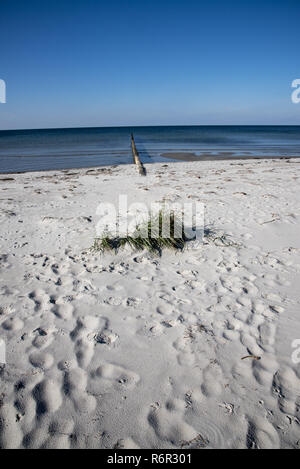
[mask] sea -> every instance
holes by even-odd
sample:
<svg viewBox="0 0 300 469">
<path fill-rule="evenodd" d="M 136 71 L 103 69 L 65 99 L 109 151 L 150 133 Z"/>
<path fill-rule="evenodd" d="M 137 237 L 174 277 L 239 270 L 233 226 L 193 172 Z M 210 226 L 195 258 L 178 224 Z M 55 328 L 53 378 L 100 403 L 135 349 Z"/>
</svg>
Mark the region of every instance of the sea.
<svg viewBox="0 0 300 469">
<path fill-rule="evenodd" d="M 257 158 L 300 157 L 300 126 L 150 126 L 146 127 L 104 127 L 82 128 L 41 129 L 33 130 L 0 130 L 0 173 L 64 169 L 126 164 L 132 163 L 132 157 L 130 141 L 130 134 L 133 134 L 138 152 L 143 163 L 177 161 L 185 158 L 189 154 L 193 155 L 193 159 L 206 160 Z"/>
</svg>

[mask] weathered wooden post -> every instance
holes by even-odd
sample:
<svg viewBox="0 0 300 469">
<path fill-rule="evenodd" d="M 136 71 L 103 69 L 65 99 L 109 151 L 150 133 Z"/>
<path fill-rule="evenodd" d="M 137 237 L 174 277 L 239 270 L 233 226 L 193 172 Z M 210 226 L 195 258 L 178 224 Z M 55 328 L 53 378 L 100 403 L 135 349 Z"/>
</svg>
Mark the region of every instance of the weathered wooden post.
<svg viewBox="0 0 300 469">
<path fill-rule="evenodd" d="M 131 143 L 133 158 L 134 163 L 137 165 L 140 175 L 146 175 L 146 171 L 139 157 L 138 151 L 137 151 L 134 139 L 133 134 L 131 134 Z"/>
</svg>

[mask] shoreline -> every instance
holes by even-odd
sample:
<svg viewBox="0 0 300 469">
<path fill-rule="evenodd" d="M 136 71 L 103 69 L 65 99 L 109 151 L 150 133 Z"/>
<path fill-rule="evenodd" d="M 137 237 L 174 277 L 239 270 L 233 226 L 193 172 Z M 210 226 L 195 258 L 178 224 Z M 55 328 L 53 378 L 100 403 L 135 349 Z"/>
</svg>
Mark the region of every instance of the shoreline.
<svg viewBox="0 0 300 469">
<path fill-rule="evenodd" d="M 153 162 L 142 162 L 145 167 L 151 167 L 152 165 L 159 164 L 181 163 L 188 162 L 195 162 L 202 163 L 216 161 L 231 161 L 229 162 L 240 161 L 256 160 L 262 161 L 269 160 L 267 161 L 286 160 L 297 160 L 300 156 L 283 156 L 257 157 L 249 155 L 249 156 L 236 157 L 232 158 L 220 157 L 212 157 L 208 156 L 202 160 L 197 157 L 197 159 L 189 159 L 188 153 L 194 157 L 195 153 L 184 152 L 187 156 L 183 158 L 181 152 L 181 158 L 176 160 L 177 159 L 173 157 L 178 153 L 164 154 L 165 155 L 171 155 L 169 156 L 163 156 L 167 161 Z M 8 172 L 1 172 L 0 170 L 0 175 L 12 175 L 33 173 L 42 172 L 54 172 L 52 171 L 62 172 L 98 169 L 103 168 L 107 168 L 124 167 L 132 165 L 132 163 L 124 163 L 114 164 L 116 163 L 109 165 L 103 165 L 79 167 L 62 168 L 54 169 L 40 169 L 24 171 Z M 175 161 L 169 161 L 173 159 Z"/>
</svg>

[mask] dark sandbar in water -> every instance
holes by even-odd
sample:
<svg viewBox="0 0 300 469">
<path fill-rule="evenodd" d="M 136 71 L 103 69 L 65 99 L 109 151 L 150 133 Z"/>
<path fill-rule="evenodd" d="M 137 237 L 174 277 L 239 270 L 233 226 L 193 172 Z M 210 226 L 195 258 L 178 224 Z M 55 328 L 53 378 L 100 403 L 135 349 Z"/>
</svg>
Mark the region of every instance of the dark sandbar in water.
<svg viewBox="0 0 300 469">
<path fill-rule="evenodd" d="M 173 152 L 171 153 L 165 153 L 161 154 L 162 157 L 173 160 L 184 161 L 204 161 L 223 160 L 232 159 L 236 160 L 237 159 L 241 160 L 246 159 L 282 159 L 299 158 L 299 155 L 293 156 L 268 155 L 259 156 L 257 155 L 252 155 L 248 153 L 246 154 L 237 154 L 233 152 L 220 152 L 216 154 L 210 153 L 202 153 L 200 156 L 192 152 Z"/>
</svg>

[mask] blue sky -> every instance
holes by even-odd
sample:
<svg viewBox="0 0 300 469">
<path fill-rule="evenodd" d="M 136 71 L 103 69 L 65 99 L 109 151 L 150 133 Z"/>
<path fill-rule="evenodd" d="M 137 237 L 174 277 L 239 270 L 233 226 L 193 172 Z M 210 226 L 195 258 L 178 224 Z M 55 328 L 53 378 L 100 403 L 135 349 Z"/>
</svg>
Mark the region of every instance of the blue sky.
<svg viewBox="0 0 300 469">
<path fill-rule="evenodd" d="M 7 104 L 0 104 L 0 129 L 95 126 L 140 125 L 235 124 L 300 124 L 300 105 L 291 103 L 292 81 L 300 76 L 300 0 L 294 0 L 184 0 L 113 0 L 104 2 L 100 0 L 59 0 L 26 1 L 0 0 L 0 78 L 5 80 L 7 88 Z"/>
</svg>

